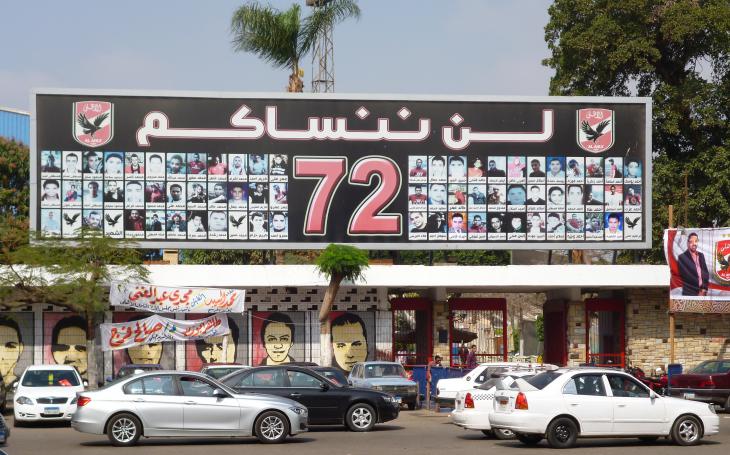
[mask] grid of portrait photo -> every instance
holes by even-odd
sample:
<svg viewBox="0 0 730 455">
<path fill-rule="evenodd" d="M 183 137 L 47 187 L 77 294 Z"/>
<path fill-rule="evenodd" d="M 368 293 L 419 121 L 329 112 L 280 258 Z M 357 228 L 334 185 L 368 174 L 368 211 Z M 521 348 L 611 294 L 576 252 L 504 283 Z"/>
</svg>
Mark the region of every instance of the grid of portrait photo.
<svg viewBox="0 0 730 455">
<path fill-rule="evenodd" d="M 279 154 L 216 152 L 179 152 L 65 151 L 43 150 L 40 159 L 40 227 L 45 236 L 79 237 L 82 227 L 102 230 L 108 237 L 146 240 L 288 240 L 288 156 Z"/>
<path fill-rule="evenodd" d="M 409 241 L 642 241 L 643 161 L 629 157 L 603 156 L 564 156 L 495 155 L 474 153 L 461 155 L 409 155 L 408 183 Z"/>
</svg>

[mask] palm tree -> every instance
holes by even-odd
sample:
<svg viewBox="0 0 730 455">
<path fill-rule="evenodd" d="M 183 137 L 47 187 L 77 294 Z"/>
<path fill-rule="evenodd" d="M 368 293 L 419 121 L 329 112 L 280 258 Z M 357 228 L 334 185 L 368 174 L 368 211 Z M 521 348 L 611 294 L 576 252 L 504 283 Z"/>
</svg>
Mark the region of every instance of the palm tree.
<svg viewBox="0 0 730 455">
<path fill-rule="evenodd" d="M 367 252 L 351 246 L 345 245 L 330 244 L 320 255 L 316 260 L 316 266 L 319 272 L 329 278 L 329 285 L 325 292 L 319 313 L 320 331 L 320 361 L 323 366 L 330 366 L 332 358 L 332 348 L 330 336 L 331 328 L 329 317 L 330 312 L 340 286 L 343 280 L 355 281 L 362 278 L 362 273 L 368 266 L 368 256 Z"/>
<path fill-rule="evenodd" d="M 293 4 L 287 11 L 280 11 L 270 6 L 263 6 L 253 1 L 237 9 L 232 17 L 231 28 L 234 37 L 232 42 L 235 51 L 252 52 L 276 68 L 291 68 L 287 92 L 303 92 L 303 82 L 301 78 L 299 62 L 312 48 L 319 34 L 328 28 L 350 17 L 359 18 L 360 10 L 355 0 L 319 0 L 324 6 L 316 8 L 310 16 L 301 18 L 301 5 Z"/>
</svg>

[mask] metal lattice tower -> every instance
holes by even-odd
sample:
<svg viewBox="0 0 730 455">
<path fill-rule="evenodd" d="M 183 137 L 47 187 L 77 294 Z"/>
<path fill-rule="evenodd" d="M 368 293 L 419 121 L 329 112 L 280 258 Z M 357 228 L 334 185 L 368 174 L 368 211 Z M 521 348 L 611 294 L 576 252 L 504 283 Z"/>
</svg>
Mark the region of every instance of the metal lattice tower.
<svg viewBox="0 0 730 455">
<path fill-rule="evenodd" d="M 334 66 L 333 33 L 333 26 L 328 27 L 318 36 L 314 46 L 312 65 L 312 92 L 317 93 L 330 93 L 335 91 Z M 316 8 L 322 8 L 331 0 L 306 0 L 306 5 Z"/>
</svg>

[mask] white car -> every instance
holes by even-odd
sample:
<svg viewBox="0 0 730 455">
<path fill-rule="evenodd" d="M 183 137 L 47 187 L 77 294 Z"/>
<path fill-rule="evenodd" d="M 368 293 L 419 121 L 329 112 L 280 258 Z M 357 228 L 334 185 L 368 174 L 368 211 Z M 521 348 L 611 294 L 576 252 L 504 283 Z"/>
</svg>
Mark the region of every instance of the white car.
<svg viewBox="0 0 730 455">
<path fill-rule="evenodd" d="M 489 417 L 492 428 L 508 429 L 515 433 L 517 439 L 526 444 L 533 445 L 546 438 L 550 446 L 557 448 L 568 448 L 574 446 L 578 437 L 636 437 L 645 442 L 654 441 L 661 437 L 671 437 L 675 443 L 685 446 L 695 445 L 705 436 L 716 435 L 719 431 L 719 419 L 712 405 L 675 398 L 659 396 L 629 374 L 616 369 L 594 368 L 578 368 L 544 372 L 525 381 L 520 379 L 516 381 L 518 389 L 500 389 L 495 393 L 494 411 Z"/>
<path fill-rule="evenodd" d="M 491 363 L 482 363 L 461 378 L 451 378 L 439 380 L 436 385 L 436 400 L 439 405 L 447 407 L 454 407 L 454 403 L 457 392 L 475 388 L 482 384 L 496 374 L 512 369 L 523 368 L 528 369 L 533 368 L 539 364 L 512 362 L 493 362 Z"/>
<path fill-rule="evenodd" d="M 70 421 L 76 409 L 76 392 L 83 392 L 86 385 L 75 368 L 68 365 L 31 365 L 24 371 L 14 388 L 14 426 L 19 426 L 26 422 L 49 421 Z"/>
<path fill-rule="evenodd" d="M 516 387 L 515 382 L 517 378 L 528 379 L 539 372 L 532 370 L 516 370 L 502 373 L 496 378 L 492 377 L 474 389 L 457 392 L 454 410 L 451 414 L 452 423 L 465 429 L 472 430 L 479 430 L 487 436 L 494 436 L 500 440 L 514 439 L 514 433 L 507 429 L 492 429 L 488 416 L 494 411 L 493 400 L 499 382 L 502 388 Z"/>
</svg>

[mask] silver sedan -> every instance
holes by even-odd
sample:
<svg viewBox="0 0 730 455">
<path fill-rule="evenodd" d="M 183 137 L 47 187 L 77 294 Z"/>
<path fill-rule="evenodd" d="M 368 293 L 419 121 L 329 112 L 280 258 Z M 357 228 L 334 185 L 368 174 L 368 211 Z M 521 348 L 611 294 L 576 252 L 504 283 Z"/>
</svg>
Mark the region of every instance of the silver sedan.
<svg viewBox="0 0 730 455">
<path fill-rule="evenodd" d="M 154 371 L 125 377 L 96 391 L 81 392 L 77 394 L 77 408 L 70 425 L 77 431 L 94 434 L 106 434 L 114 446 L 130 446 L 135 444 L 141 436 L 149 437 L 214 436 L 228 437 L 235 436 L 256 436 L 262 443 L 278 443 L 284 441 L 288 436 L 307 431 L 308 410 L 297 402 L 286 398 L 267 395 L 239 394 L 219 382 L 200 373 L 167 371 Z"/>
</svg>

